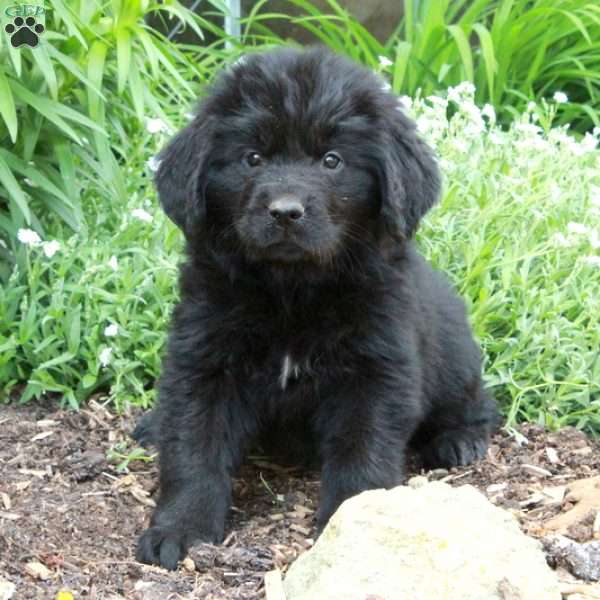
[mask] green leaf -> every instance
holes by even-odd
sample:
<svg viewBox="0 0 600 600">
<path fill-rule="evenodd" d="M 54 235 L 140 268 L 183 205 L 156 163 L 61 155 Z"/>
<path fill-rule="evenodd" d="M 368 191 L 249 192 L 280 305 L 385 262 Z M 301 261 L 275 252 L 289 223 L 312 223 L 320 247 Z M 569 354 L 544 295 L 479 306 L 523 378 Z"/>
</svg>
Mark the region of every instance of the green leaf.
<svg viewBox="0 0 600 600">
<path fill-rule="evenodd" d="M 392 88 L 395 94 L 402 92 L 405 87 L 406 82 L 405 81 L 410 56 L 412 49 L 412 44 L 405 41 L 400 41 L 397 46 L 392 79 Z"/>
<path fill-rule="evenodd" d="M 15 81 L 13 84 L 13 92 L 19 99 L 28 104 L 54 124 L 62 131 L 77 143 L 81 145 L 81 140 L 75 130 L 62 119 L 57 113 L 57 103 L 45 98 L 37 96 L 24 87 L 19 84 Z"/>
<path fill-rule="evenodd" d="M 87 91 L 88 101 L 88 112 L 90 117 L 101 124 L 104 122 L 104 114 L 101 108 L 102 97 L 98 94 L 96 90 L 102 89 L 102 84 L 104 73 L 104 68 L 107 50 L 107 46 L 98 39 L 92 45 L 88 57 L 87 71 L 88 77 L 94 87 L 90 87 Z"/>
<path fill-rule="evenodd" d="M 134 61 L 134 67 L 129 74 L 129 84 L 132 102 L 134 106 L 136 114 L 140 122 L 143 122 L 144 118 L 144 85 L 140 77 L 140 67 Z"/>
<path fill-rule="evenodd" d="M 72 352 L 66 352 L 41 364 L 37 367 L 35 371 L 41 371 L 63 364 L 72 360 L 76 357 Z"/>
<path fill-rule="evenodd" d="M 70 317 L 70 322 L 68 330 L 68 346 L 69 352 L 76 356 L 80 345 L 81 333 L 81 307 L 77 307 Z"/>
<path fill-rule="evenodd" d="M 497 68 L 497 63 L 495 57 L 493 44 L 491 36 L 489 32 L 484 25 L 477 23 L 472 26 L 479 38 L 481 46 L 481 51 L 483 56 L 488 88 L 489 98 L 494 99 L 494 79 Z"/>
<path fill-rule="evenodd" d="M 0 182 L 6 190 L 10 198 L 13 200 L 24 219 L 27 224 L 31 224 L 31 214 L 27 199 L 23 191 L 3 158 L 0 155 Z"/>
<path fill-rule="evenodd" d="M 48 52 L 45 45 L 41 45 L 31 52 L 31 53 L 42 75 L 47 83 L 50 94 L 54 100 L 58 100 L 58 83 L 55 70 L 53 65 L 49 58 Z"/>
<path fill-rule="evenodd" d="M 16 142 L 18 130 L 18 122 L 14 100 L 10 85 L 2 69 L 0 67 L 0 113 L 7 127 L 13 143 Z"/>
<path fill-rule="evenodd" d="M 76 37 L 83 46 L 87 49 L 87 43 L 75 21 L 77 17 L 73 17 L 70 9 L 64 4 L 62 0 L 52 0 L 52 8 L 57 15 L 63 20 L 70 34 Z M 95 4 L 91 2 L 88 4 L 92 5 Z"/>
<path fill-rule="evenodd" d="M 474 81 L 473 59 L 470 45 L 466 35 L 462 28 L 456 25 L 450 25 L 446 28 L 452 36 L 455 42 L 459 52 L 465 72 L 466 79 L 470 81 Z"/>
<path fill-rule="evenodd" d="M 125 27 L 117 30 L 116 35 L 117 47 L 118 89 L 119 94 L 123 93 L 129 75 L 131 59 L 131 37 L 129 32 Z"/>
</svg>

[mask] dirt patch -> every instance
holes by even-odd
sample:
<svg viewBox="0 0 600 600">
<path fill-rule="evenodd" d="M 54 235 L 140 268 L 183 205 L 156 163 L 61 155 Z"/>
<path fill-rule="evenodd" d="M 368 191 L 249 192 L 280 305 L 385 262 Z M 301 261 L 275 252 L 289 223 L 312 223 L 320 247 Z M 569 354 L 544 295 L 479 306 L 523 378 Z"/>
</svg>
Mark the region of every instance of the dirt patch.
<svg viewBox="0 0 600 600">
<path fill-rule="evenodd" d="M 318 475 L 276 465 L 264 457 L 251 457 L 234 484 L 234 504 L 223 546 L 204 544 L 195 547 L 176 573 L 140 564 L 134 560 L 134 543 L 150 515 L 157 479 L 156 464 L 139 455 L 128 436 L 139 413 L 117 417 L 93 402 L 87 410 L 73 413 L 34 406 L 3 406 L 0 410 L 0 578 L 16 585 L 15 599 L 54 598 L 59 590 L 70 591 L 75 598 L 157 600 L 192 598 L 238 600 L 264 598 L 264 573 L 274 569 L 284 570 L 301 553 L 313 545 L 314 515 L 318 500 Z M 444 479 L 455 485 L 470 483 L 482 490 L 495 503 L 516 513 L 527 533 L 538 536 L 548 533 L 551 520 L 572 510 L 572 519 L 560 519 L 561 530 L 580 543 L 594 538 L 595 511 L 574 510 L 581 501 L 569 494 L 569 483 L 600 474 L 600 443 L 571 428 L 551 434 L 536 426 L 522 426 L 517 437 L 500 432 L 494 439 L 485 461 L 449 472 L 439 469 L 428 474 L 429 479 Z M 412 474 L 418 473 L 418 464 L 411 464 Z"/>
</svg>

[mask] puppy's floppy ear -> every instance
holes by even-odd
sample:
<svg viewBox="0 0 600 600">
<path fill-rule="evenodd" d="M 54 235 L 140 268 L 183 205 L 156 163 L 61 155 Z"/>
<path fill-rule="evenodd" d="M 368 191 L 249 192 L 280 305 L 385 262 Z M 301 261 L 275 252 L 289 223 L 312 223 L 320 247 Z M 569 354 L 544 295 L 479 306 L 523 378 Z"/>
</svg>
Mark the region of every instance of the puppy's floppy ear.
<svg viewBox="0 0 600 600">
<path fill-rule="evenodd" d="M 441 183 L 439 171 L 431 150 L 417 135 L 415 124 L 394 106 L 389 108 L 385 116 L 385 141 L 382 148 L 383 155 L 379 168 L 379 179 L 381 198 L 381 215 L 386 231 L 395 238 L 402 240 L 412 238 L 421 219 L 439 198 Z"/>
<path fill-rule="evenodd" d="M 160 164 L 155 179 L 160 201 L 168 217 L 185 232 L 203 219 L 206 210 L 204 196 L 207 164 L 212 144 L 212 120 L 200 113 L 188 126 L 177 134 L 159 155 Z"/>
</svg>

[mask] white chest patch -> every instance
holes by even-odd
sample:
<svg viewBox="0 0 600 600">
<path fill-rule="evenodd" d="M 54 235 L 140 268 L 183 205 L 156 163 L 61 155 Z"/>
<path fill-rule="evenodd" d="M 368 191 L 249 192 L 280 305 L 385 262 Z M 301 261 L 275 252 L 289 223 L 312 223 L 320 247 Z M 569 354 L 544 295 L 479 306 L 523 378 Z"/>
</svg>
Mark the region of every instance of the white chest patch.
<svg viewBox="0 0 600 600">
<path fill-rule="evenodd" d="M 282 360 L 282 365 L 281 372 L 279 377 L 279 381 L 281 389 L 284 390 L 286 389 L 288 382 L 289 378 L 297 378 L 300 373 L 300 366 L 292 361 L 291 357 L 287 353 Z"/>
</svg>

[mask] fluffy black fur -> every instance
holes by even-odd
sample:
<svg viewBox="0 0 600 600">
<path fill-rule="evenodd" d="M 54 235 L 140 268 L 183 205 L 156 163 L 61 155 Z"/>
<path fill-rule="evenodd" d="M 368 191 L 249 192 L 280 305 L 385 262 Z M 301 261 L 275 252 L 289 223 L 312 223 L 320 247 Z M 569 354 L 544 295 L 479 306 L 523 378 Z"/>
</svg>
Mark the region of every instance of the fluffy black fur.
<svg viewBox="0 0 600 600">
<path fill-rule="evenodd" d="M 402 482 L 405 450 L 411 442 L 430 465 L 464 465 L 482 456 L 497 420 L 496 405 L 482 387 L 480 353 L 468 326 L 462 301 L 416 251 L 411 239 L 421 218 L 439 197 L 440 177 L 430 151 L 416 135 L 415 128 L 377 76 L 343 58 L 320 50 L 284 50 L 248 57 L 222 74 L 199 107 L 196 118 L 165 148 L 155 182 L 165 211 L 185 233 L 188 257 L 180 272 L 181 300 L 174 313 L 156 413 L 138 427 L 137 436 L 156 438 L 160 456 L 160 497 L 150 525 L 138 544 L 138 560 L 174 568 L 192 541 L 221 541 L 231 497 L 231 478 L 250 442 L 262 436 L 301 457 L 316 456 L 321 463 L 322 483 L 318 523 L 321 528 L 343 500 L 368 488 L 389 488 Z"/>
</svg>

